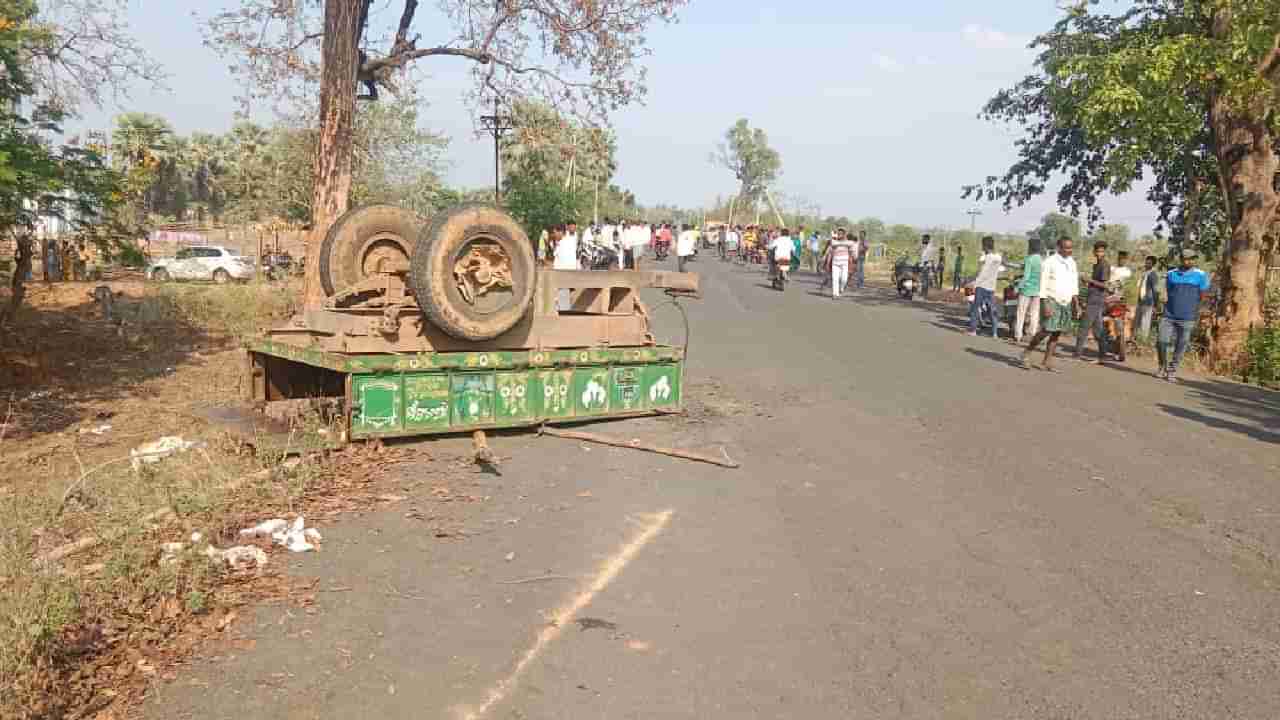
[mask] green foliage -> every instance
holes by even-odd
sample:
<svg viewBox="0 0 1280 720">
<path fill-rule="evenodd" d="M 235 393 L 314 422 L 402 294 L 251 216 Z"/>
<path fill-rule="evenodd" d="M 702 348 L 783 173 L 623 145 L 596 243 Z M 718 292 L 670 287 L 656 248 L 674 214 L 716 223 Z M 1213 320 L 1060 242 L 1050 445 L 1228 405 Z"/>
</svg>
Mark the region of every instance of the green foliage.
<svg viewBox="0 0 1280 720">
<path fill-rule="evenodd" d="M 1081 227 L 1078 219 L 1059 213 L 1052 212 L 1045 215 L 1041 220 L 1040 224 L 1033 232 L 1040 240 L 1044 248 L 1053 248 L 1059 239 L 1064 236 L 1071 238 L 1075 243 L 1081 239 Z"/>
<path fill-rule="evenodd" d="M 107 166 L 96 150 L 70 146 L 55 147 L 46 138 L 60 132 L 58 125 L 64 114 L 57 109 L 36 102 L 36 88 L 28 73 L 28 60 L 34 48 L 45 47 L 50 41 L 48 30 L 34 23 L 37 8 L 32 0 L 11 0 L 0 5 L 0 232 L 15 238 L 17 246 L 17 261 L 7 304 L 0 309 L 0 326 L 23 300 L 23 282 L 30 269 L 33 230 L 39 216 L 61 218 L 81 228 L 95 224 L 120 198 L 121 177 Z"/>
<path fill-rule="evenodd" d="M 610 130 L 572 120 L 545 103 L 529 100 L 519 100 L 513 104 L 510 114 L 515 128 L 501 140 L 500 149 L 504 172 L 507 177 L 539 177 L 549 181 L 557 181 L 568 188 L 585 192 L 599 183 L 603 192 L 616 170 L 616 139 Z"/>
<path fill-rule="evenodd" d="M 711 156 L 712 162 L 732 172 L 740 184 L 739 201 L 749 206 L 760 200 L 766 190 L 777 178 L 781 169 L 781 161 L 779 153 L 769 146 L 767 134 L 760 128 L 751 128 L 747 119 L 741 118 L 726 132 L 725 139 Z"/>
<path fill-rule="evenodd" d="M 510 179 L 503 198 L 505 207 L 523 226 L 528 236 L 536 241 L 542 231 L 571 220 L 580 221 L 586 220 L 590 210 L 583 205 L 582 198 L 577 198 L 559 183 L 540 175 L 516 175 Z"/>
<path fill-rule="evenodd" d="M 988 101 L 983 117 L 1024 126 L 1027 136 L 1017 142 L 1018 159 L 1005 174 L 965 188 L 966 196 L 1002 202 L 1006 209 L 1026 202 L 1044 192 L 1050 179 L 1067 176 L 1056 198 L 1074 217 L 1086 212 L 1091 223 L 1101 217 L 1099 201 L 1104 193 L 1124 193 L 1145 177 L 1154 177 L 1148 196 L 1176 238 L 1196 237 L 1205 252 L 1212 253 L 1229 233 L 1231 225 L 1220 190 L 1218 159 L 1215 155 L 1209 108 L 1216 98 L 1243 116 L 1263 116 L 1273 135 L 1280 128 L 1275 112 L 1277 60 L 1272 51 L 1280 28 L 1280 0 L 1200 0 L 1171 3 L 1161 0 L 1135 0 L 1113 15 L 1093 9 L 1096 1 L 1076 2 L 1051 31 L 1037 38 L 1033 45 L 1040 50 L 1036 72 Z"/>
<path fill-rule="evenodd" d="M 1251 328 L 1246 345 L 1248 361 L 1244 371 L 1245 380 L 1272 387 L 1280 387 L 1280 327 Z"/>
</svg>

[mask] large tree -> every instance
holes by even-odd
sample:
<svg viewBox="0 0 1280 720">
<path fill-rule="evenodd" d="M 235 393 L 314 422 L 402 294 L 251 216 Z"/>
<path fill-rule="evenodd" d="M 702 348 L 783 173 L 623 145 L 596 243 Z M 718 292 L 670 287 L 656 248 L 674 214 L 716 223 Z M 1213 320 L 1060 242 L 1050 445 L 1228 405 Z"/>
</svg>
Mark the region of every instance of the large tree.
<svg viewBox="0 0 1280 720">
<path fill-rule="evenodd" d="M 1058 194 L 1059 205 L 1076 213 L 1086 209 L 1092 221 L 1100 217 L 1097 202 L 1102 193 L 1127 191 L 1149 173 L 1155 180 L 1148 195 L 1175 233 L 1175 241 L 1220 248 L 1218 275 L 1220 287 L 1211 351 L 1221 365 L 1238 365 L 1251 327 L 1261 324 L 1267 261 L 1275 249 L 1280 207 L 1277 98 L 1280 91 L 1280 0 L 1135 0 L 1114 13 L 1096 9 L 1097 0 L 1077 0 L 1050 32 L 1037 38 L 1031 46 L 1040 50 L 1034 73 L 1012 88 L 1000 92 L 985 106 L 984 116 L 1025 126 L 1028 134 L 1017 143 L 1019 158 L 1006 174 L 967 189 L 967 193 L 1018 206 L 1044 191 L 1049 181 L 1064 172 L 1067 179 Z"/>
<path fill-rule="evenodd" d="M 755 207 L 765 194 L 768 188 L 777 178 L 781 169 L 780 154 L 770 146 L 766 132 L 760 128 L 751 128 L 747 119 L 741 118 L 726 131 L 724 140 L 711 156 L 712 162 L 732 172 L 739 184 L 738 201 L 747 207 Z"/>
<path fill-rule="evenodd" d="M 325 0 L 322 12 L 317 3 L 270 0 L 241 0 L 239 9 L 214 15 L 208 22 L 207 42 L 233 59 L 233 67 L 249 80 L 250 91 L 264 97 L 294 99 L 307 103 L 318 83 L 320 100 L 311 237 L 309 241 L 307 302 L 314 305 L 322 299 L 317 277 L 318 241 L 350 201 L 354 106 L 359 86 L 363 98 L 376 99 L 382 91 L 398 89 L 410 64 L 428 58 L 457 58 L 473 63 L 475 86 L 473 99 L 538 97 L 555 107 L 598 119 L 644 94 L 644 73 L 638 62 L 648 53 L 645 30 L 653 21 L 670 21 L 686 0 L 440 0 L 438 17 L 431 20 L 432 41 L 425 43 L 414 29 L 420 0 L 402 0 L 375 7 L 372 0 Z M 378 16 L 389 9 L 391 17 Z"/>
<path fill-rule="evenodd" d="M 34 22 L 36 7 L 33 0 L 8 0 L 0 6 L 0 232 L 13 238 L 16 249 L 14 270 L 8 290 L 8 301 L 0 306 L 0 333 L 24 298 L 24 283 L 32 265 L 34 227 L 41 217 L 59 217 L 77 226 L 94 225 L 118 195 L 120 176 L 107 167 L 101 154 L 93 149 L 55 145 L 48 139 L 59 134 L 58 121 L 65 115 L 60 108 L 39 101 L 39 88 L 30 71 L 30 49 L 49 46 L 50 30 Z"/>
</svg>

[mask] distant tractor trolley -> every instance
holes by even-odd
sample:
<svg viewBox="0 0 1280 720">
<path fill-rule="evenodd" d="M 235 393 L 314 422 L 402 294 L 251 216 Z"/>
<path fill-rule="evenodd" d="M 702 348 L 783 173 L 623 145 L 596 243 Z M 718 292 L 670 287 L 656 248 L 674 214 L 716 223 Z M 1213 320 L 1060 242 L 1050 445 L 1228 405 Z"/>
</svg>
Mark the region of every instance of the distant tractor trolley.
<svg viewBox="0 0 1280 720">
<path fill-rule="evenodd" d="M 301 398 L 339 398 L 344 440 L 451 433 L 677 412 L 683 409 L 684 349 L 656 342 L 640 290 L 659 287 L 674 295 L 696 295 L 699 280 L 695 274 L 658 271 L 566 271 L 537 268 L 532 244 L 516 222 L 497 206 L 466 203 L 426 220 L 395 206 L 372 206 L 351 210 L 335 223 L 320 246 L 320 281 L 327 297 L 322 307 L 303 311 L 284 324 L 247 343 L 250 400 L 258 404 Z"/>
</svg>

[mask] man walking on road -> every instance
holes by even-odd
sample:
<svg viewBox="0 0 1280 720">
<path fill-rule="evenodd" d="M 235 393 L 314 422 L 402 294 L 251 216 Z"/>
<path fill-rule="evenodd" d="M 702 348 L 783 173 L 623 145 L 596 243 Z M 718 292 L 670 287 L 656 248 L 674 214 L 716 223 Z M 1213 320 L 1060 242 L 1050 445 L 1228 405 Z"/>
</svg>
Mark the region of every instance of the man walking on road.
<svg viewBox="0 0 1280 720">
<path fill-rule="evenodd" d="M 1159 272 L 1156 268 L 1157 257 L 1153 256 L 1146 256 L 1144 272 L 1139 281 L 1138 294 L 1137 321 L 1138 330 L 1137 336 L 1144 339 L 1149 338 L 1151 326 L 1158 297 L 1159 277 Z"/>
<path fill-rule="evenodd" d="M 1030 368 L 1029 358 L 1041 341 L 1048 338 L 1042 366 L 1045 371 L 1058 372 L 1052 365 L 1052 360 L 1062 332 L 1069 330 L 1072 320 L 1072 308 L 1079 292 L 1079 279 L 1077 266 L 1072 255 L 1074 242 L 1068 237 L 1062 236 L 1057 243 L 1057 253 L 1044 260 L 1042 265 L 1040 290 L 1041 298 L 1042 325 L 1020 357 L 1020 363 L 1025 368 Z"/>
<path fill-rule="evenodd" d="M 838 231 L 836 239 L 832 241 L 827 251 L 828 257 L 824 258 L 824 263 L 829 261 L 831 269 L 832 299 L 838 299 L 847 286 L 849 277 L 849 270 L 851 263 L 856 256 L 857 244 L 849 239 L 843 229 Z"/>
<path fill-rule="evenodd" d="M 1158 377 L 1175 383 L 1177 370 L 1198 320 L 1200 303 L 1206 297 L 1210 287 L 1209 275 L 1194 266 L 1199 254 L 1195 250 L 1188 248 L 1181 251 L 1181 265 L 1179 269 L 1169 271 L 1166 281 L 1166 299 L 1165 311 L 1160 323 L 1157 344 L 1160 367 Z M 1173 346 L 1172 358 L 1167 354 L 1171 342 Z"/>
<path fill-rule="evenodd" d="M 978 321 L 984 308 L 987 310 L 992 321 L 992 338 L 998 337 L 999 317 L 994 303 L 996 286 L 999 274 L 1003 269 L 1002 256 L 994 251 L 994 237 L 987 236 L 982 239 L 982 247 L 984 252 L 979 261 L 979 273 L 973 284 L 975 292 L 974 300 L 970 307 L 969 336 L 977 336 Z"/>
<path fill-rule="evenodd" d="M 963 250 L 962 246 L 957 245 L 955 253 L 953 280 L 953 290 L 959 290 L 962 286 L 962 277 L 961 277 L 963 262 Z"/>
<path fill-rule="evenodd" d="M 688 224 L 684 224 L 676 243 L 677 260 L 679 272 L 685 272 L 686 264 L 688 260 L 694 253 L 697 241 L 697 235 Z"/>
<path fill-rule="evenodd" d="M 1111 271 L 1111 267 L 1106 258 L 1107 243 L 1103 241 L 1096 241 L 1093 247 L 1095 262 L 1090 279 L 1086 281 L 1088 288 L 1086 307 L 1077 332 L 1074 359 L 1083 360 L 1085 343 L 1091 329 L 1097 345 L 1098 358 L 1088 362 L 1095 364 L 1103 360 L 1105 347 L 1103 318 Z"/>
<path fill-rule="evenodd" d="M 1023 264 L 1022 280 L 1019 286 L 1019 296 L 1013 335 L 1015 343 L 1022 344 L 1024 324 L 1029 320 L 1029 334 L 1033 336 L 1038 332 L 1040 317 L 1040 286 L 1043 258 L 1041 252 L 1041 242 L 1037 237 L 1029 242 L 1029 253 Z"/>
</svg>

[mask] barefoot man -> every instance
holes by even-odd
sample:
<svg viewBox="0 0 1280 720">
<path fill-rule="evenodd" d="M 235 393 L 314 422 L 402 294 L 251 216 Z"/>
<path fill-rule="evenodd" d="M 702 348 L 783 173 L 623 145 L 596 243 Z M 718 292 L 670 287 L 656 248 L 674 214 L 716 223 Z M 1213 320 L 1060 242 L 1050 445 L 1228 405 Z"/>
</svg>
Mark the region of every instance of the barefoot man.
<svg viewBox="0 0 1280 720">
<path fill-rule="evenodd" d="M 1043 363 L 1043 369 L 1053 372 L 1052 359 L 1062 332 L 1069 330 L 1072 320 L 1072 308 L 1079 293 L 1079 279 L 1078 268 L 1072 255 L 1073 243 L 1069 237 L 1063 236 L 1058 240 L 1056 253 L 1043 262 L 1041 276 L 1041 309 L 1044 320 L 1040 328 L 1021 355 L 1021 363 L 1024 368 L 1030 368 L 1029 358 L 1043 339 L 1048 338 Z"/>
</svg>

